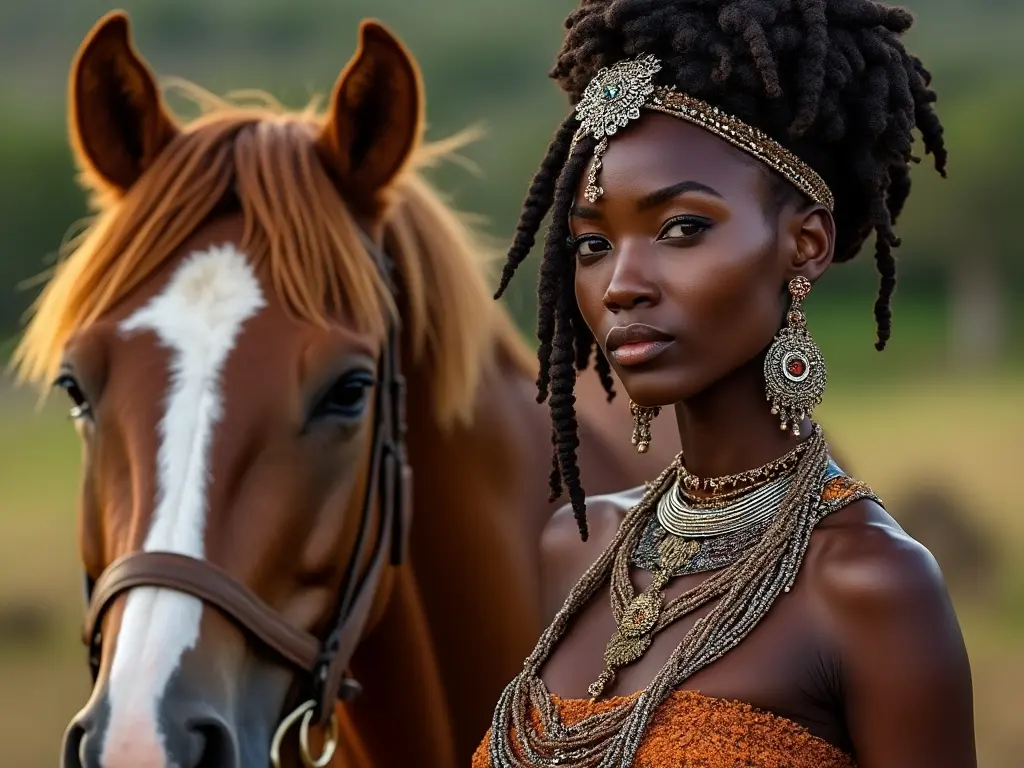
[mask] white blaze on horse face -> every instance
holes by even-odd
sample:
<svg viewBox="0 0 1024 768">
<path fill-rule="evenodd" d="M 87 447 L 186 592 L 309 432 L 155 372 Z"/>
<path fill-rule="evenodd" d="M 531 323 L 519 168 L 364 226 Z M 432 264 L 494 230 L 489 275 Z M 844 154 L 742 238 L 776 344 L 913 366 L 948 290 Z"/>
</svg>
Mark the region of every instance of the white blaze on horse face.
<svg viewBox="0 0 1024 768">
<path fill-rule="evenodd" d="M 150 331 L 171 353 L 164 414 L 159 427 L 156 505 L 142 549 L 174 552 L 203 559 L 212 436 L 222 412 L 221 374 L 244 323 L 266 305 L 258 280 L 244 255 L 229 244 L 189 255 L 175 272 L 165 289 L 121 324 L 122 334 Z M 163 694 L 184 653 L 193 648 L 198 640 L 203 604 L 195 597 L 160 588 L 137 588 L 128 593 L 109 678 L 108 691 L 110 717 L 101 760 L 103 766 L 164 766 L 165 746 L 158 713 Z"/>
</svg>

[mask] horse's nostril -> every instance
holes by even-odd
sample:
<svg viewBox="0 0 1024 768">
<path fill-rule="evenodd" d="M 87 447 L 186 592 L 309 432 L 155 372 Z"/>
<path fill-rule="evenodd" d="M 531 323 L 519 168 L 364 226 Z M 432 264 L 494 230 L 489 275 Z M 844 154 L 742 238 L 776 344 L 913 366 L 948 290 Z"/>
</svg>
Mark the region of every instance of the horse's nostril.
<svg viewBox="0 0 1024 768">
<path fill-rule="evenodd" d="M 192 754 L 194 758 L 188 765 L 192 768 L 235 768 L 238 764 L 238 756 L 231 733 L 224 723 L 217 721 L 210 721 L 192 726 L 189 730 L 189 739 L 195 750 Z"/>
<path fill-rule="evenodd" d="M 174 706 L 165 707 L 156 720 L 130 722 L 111 729 L 107 714 L 109 708 L 104 700 L 79 717 L 66 731 L 61 768 L 139 768 L 143 766 L 166 766 L 170 768 L 239 768 L 239 751 L 233 731 L 221 714 L 208 704 L 173 702 Z M 146 725 L 155 726 L 151 731 Z"/>
<path fill-rule="evenodd" d="M 86 728 L 81 722 L 74 722 L 66 731 L 64 739 L 61 768 L 98 768 L 100 764 L 98 751 L 94 743 L 95 739 L 90 739 Z"/>
<path fill-rule="evenodd" d="M 186 759 L 183 763 L 190 768 L 198 768 L 206 764 L 207 744 L 207 738 L 203 729 L 197 728 L 188 731 L 185 736 L 186 750 Z"/>
<path fill-rule="evenodd" d="M 80 748 L 82 744 L 84 735 L 84 729 L 76 723 L 68 728 L 65 734 L 64 739 L 61 768 L 84 768 L 84 762 L 80 753 Z"/>
<path fill-rule="evenodd" d="M 237 768 L 239 764 L 238 753 L 232 733 L 228 725 L 217 716 L 204 716 L 200 718 L 186 718 L 176 730 L 169 731 L 164 737 L 169 759 L 168 764 L 177 768 Z"/>
</svg>

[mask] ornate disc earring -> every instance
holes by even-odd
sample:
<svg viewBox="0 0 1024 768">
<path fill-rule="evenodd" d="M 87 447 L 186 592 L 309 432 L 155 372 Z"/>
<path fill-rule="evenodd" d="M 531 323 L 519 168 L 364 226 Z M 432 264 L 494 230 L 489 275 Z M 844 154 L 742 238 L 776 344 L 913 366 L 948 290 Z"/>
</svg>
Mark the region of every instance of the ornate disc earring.
<svg viewBox="0 0 1024 768">
<path fill-rule="evenodd" d="M 788 288 L 791 296 L 791 305 L 787 315 L 787 323 L 779 332 L 768 351 L 764 364 L 767 400 L 771 403 L 771 413 L 780 416 L 780 429 L 790 428 L 794 436 L 798 436 L 801 422 L 821 402 L 826 386 L 826 367 L 820 350 L 814 342 L 807 329 L 802 303 L 810 292 L 812 285 L 805 277 L 799 276 L 790 281 Z"/>
<path fill-rule="evenodd" d="M 661 410 L 661 406 L 648 407 L 640 406 L 630 399 L 630 409 L 634 423 L 632 437 L 632 443 L 637 449 L 638 453 L 647 453 L 651 440 L 651 421 L 658 416 Z"/>
</svg>

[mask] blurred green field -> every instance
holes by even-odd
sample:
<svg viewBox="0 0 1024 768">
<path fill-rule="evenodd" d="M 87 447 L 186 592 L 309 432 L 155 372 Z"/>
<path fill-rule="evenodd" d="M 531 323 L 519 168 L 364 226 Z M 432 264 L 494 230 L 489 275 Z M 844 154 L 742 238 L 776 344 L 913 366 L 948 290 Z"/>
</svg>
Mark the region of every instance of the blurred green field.
<svg viewBox="0 0 1024 768">
<path fill-rule="evenodd" d="M 1024 736 L 1019 727 L 1024 697 L 1024 569 L 1018 554 L 1024 551 L 1024 510 L 1015 483 L 1024 444 L 1024 377 L 1010 372 L 970 378 L 928 373 L 928 361 L 940 357 L 940 346 L 921 334 L 908 333 L 919 356 L 917 376 L 893 373 L 888 364 L 897 354 L 844 361 L 840 368 L 867 370 L 870 387 L 859 377 L 836 377 L 819 416 L 847 461 L 890 502 L 895 516 L 900 517 L 900 499 L 921 483 L 939 482 L 966 501 L 970 524 L 995 545 L 998 555 L 995 585 L 985 593 L 966 588 L 954 592 L 974 666 L 980 763 L 985 768 L 1016 768 L 1024 751 Z M 87 696 L 87 673 L 77 637 L 80 591 L 75 540 L 75 498 L 78 468 L 78 445 L 59 400 L 36 413 L 33 394 L 0 386 L 0 504 L 4 527 L 0 543 L 0 606 L 30 603 L 52 612 L 55 623 L 46 640 L 21 649 L 0 647 L 0 721 L 7 736 L 0 740 L 0 765 L 32 768 L 55 765 L 63 727 Z M 830 322 L 821 334 L 826 352 L 854 334 L 867 347 L 868 319 Z"/>
<path fill-rule="evenodd" d="M 951 158 L 950 180 L 940 182 L 922 166 L 900 228 L 900 287 L 894 308 L 894 337 L 885 355 L 875 353 L 870 288 L 878 282 L 869 250 L 853 263 L 832 269 L 808 301 L 809 323 L 828 360 L 830 388 L 818 416 L 850 468 L 879 491 L 897 518 L 910 518 L 913 494 L 931 487 L 955 499 L 962 523 L 994 549 L 972 577 L 970 536 L 947 541 L 939 562 L 957 577 L 954 593 L 974 668 L 980 767 L 1021 768 L 1024 758 L 1024 504 L 1014 480 L 1024 454 L 1024 346 L 1024 303 L 1014 300 L 1024 285 L 1018 222 L 1022 198 L 1019 137 L 1024 127 L 1024 102 L 1015 68 L 1024 27 L 1024 4 L 1017 0 L 903 0 L 920 14 L 910 40 L 935 75 Z M 326 91 L 353 48 L 357 20 L 372 15 L 393 26 L 420 59 L 428 92 L 429 137 L 438 138 L 482 120 L 488 137 L 463 152 L 482 172 L 477 175 L 454 163 L 432 174 L 456 205 L 482 215 L 501 244 L 508 241 L 524 190 L 555 124 L 565 113 L 565 97 L 544 77 L 562 35 L 561 19 L 579 0 L 448 0 L 440 4 L 371 0 L 326 4 L 316 0 L 180 0 L 172 4 L 125 0 L 121 5 L 131 11 L 140 48 L 159 73 L 193 79 L 219 93 L 238 87 L 265 87 L 293 107 L 304 103 L 312 91 Z M 0 768 L 49 768 L 57 763 L 62 729 L 87 696 L 87 671 L 78 633 L 82 599 L 74 528 L 79 448 L 60 399 L 36 413 L 34 393 L 13 390 L 0 369 Z M 63 234 L 83 213 L 81 191 L 74 186 L 65 133 L 65 77 L 75 48 L 92 23 L 112 5 L 96 0 L 0 3 L 0 240 L 0 366 L 12 348 L 11 334 L 34 291 L 15 288 L 50 263 Z M 965 337 L 962 330 L 1001 299 L 1006 314 L 997 325 L 1004 343 L 975 359 L 971 354 L 987 331 Z M 520 325 L 531 326 L 535 305 L 534 256 L 506 299 Z M 38 633 L 19 643 L 10 639 L 12 608 L 31 608 L 45 620 Z M 990 278 L 979 303 L 968 278 L 979 273 Z"/>
</svg>

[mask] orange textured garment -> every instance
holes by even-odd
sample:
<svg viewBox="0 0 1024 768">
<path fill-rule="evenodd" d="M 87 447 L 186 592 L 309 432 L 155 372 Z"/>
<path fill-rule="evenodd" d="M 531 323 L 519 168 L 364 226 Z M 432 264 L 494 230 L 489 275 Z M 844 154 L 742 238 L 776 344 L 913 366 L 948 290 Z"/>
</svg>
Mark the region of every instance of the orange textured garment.
<svg viewBox="0 0 1024 768">
<path fill-rule="evenodd" d="M 675 691 L 656 711 L 635 758 L 632 768 L 856 768 L 853 759 L 829 743 L 810 734 L 805 728 L 790 720 L 758 710 L 744 703 L 709 697 L 693 691 Z M 589 715 L 624 705 L 630 697 L 615 697 L 597 702 L 587 700 L 552 697 L 565 724 L 576 723 Z M 488 753 L 489 734 L 472 757 L 472 768 L 491 768 Z M 535 727 L 539 727 L 539 719 L 534 711 L 531 718 Z"/>
</svg>

